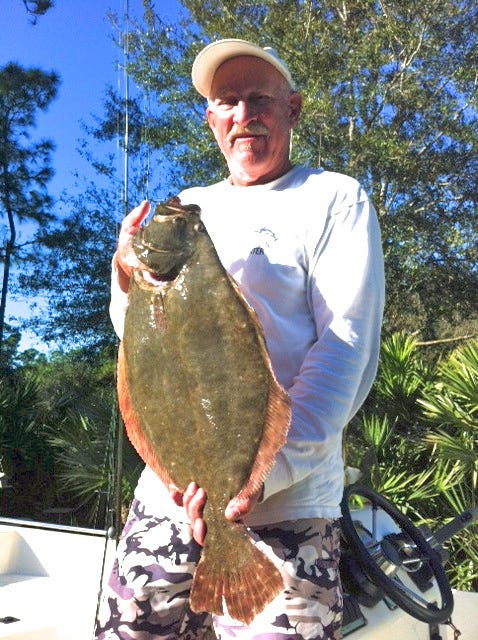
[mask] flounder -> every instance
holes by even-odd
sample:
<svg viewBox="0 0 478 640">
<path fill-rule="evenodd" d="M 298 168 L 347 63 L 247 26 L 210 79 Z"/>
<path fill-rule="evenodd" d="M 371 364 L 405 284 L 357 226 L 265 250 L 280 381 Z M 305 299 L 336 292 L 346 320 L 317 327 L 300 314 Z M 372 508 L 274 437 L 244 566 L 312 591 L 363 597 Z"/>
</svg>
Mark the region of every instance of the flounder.
<svg viewBox="0 0 478 640">
<path fill-rule="evenodd" d="M 183 491 L 192 480 L 205 489 L 208 498 L 204 514 L 208 529 L 200 560 L 194 574 L 190 602 L 192 610 L 223 614 L 223 601 L 231 617 L 248 624 L 284 586 L 278 568 L 253 544 L 244 524 L 227 522 L 224 515 L 226 505 L 235 495 L 250 496 L 260 488 L 273 463 L 275 455 L 285 442 L 290 420 L 290 399 L 275 378 L 258 318 L 222 265 L 195 205 L 182 206 L 176 197 L 156 208 L 155 214 L 135 237 L 134 248 L 139 258 L 157 278 L 144 278 L 141 270 L 134 270 L 131 278 L 124 334 L 120 349 L 118 367 L 118 389 L 119 401 L 128 436 L 144 461 L 154 469 L 166 486 L 175 485 Z"/>
</svg>

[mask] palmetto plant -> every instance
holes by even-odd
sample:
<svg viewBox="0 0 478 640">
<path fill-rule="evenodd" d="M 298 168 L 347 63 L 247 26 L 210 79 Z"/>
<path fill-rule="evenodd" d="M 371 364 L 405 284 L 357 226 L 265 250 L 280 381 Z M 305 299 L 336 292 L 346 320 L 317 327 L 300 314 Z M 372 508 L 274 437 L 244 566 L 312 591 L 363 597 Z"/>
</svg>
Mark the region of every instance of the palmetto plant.
<svg viewBox="0 0 478 640">
<path fill-rule="evenodd" d="M 462 474 L 462 482 L 454 485 L 446 492 L 442 492 L 442 497 L 450 506 L 454 512 L 459 512 L 471 506 L 476 506 L 478 499 L 478 341 L 474 340 L 457 349 L 446 359 L 439 364 L 435 383 L 425 397 L 419 400 L 425 419 L 432 425 L 424 440 L 431 445 L 434 458 L 439 461 L 452 461 Z M 473 582 L 476 591 L 478 587 L 478 526 L 473 526 L 449 544 L 454 557 L 462 558 L 460 569 L 455 577 L 456 584 L 461 587 Z"/>
<path fill-rule="evenodd" d="M 56 424 L 49 434 L 49 440 L 54 450 L 57 464 L 57 477 L 65 493 L 69 495 L 72 503 L 77 505 L 76 510 L 81 510 L 81 516 L 86 524 L 104 527 L 109 518 L 106 510 L 114 508 L 113 493 L 117 461 L 116 452 L 118 433 L 117 414 L 111 396 L 102 399 L 102 409 L 97 405 L 95 415 L 86 416 L 71 410 L 60 425 Z M 129 443 L 125 442 L 122 465 L 121 489 L 123 508 L 131 501 L 133 490 L 143 465 Z"/>
<path fill-rule="evenodd" d="M 112 505 L 113 483 L 118 425 L 115 410 L 112 365 L 101 354 L 89 364 L 83 353 L 53 354 L 48 361 L 42 360 L 29 367 L 11 369 L 8 374 L 0 377 L 0 458 L 2 470 L 9 479 L 9 490 L 0 492 L 0 514 L 38 520 L 66 518 L 66 522 L 104 527 L 110 522 L 106 512 Z M 132 447 L 125 442 L 122 482 L 123 503 L 129 503 L 142 465 Z"/>
<path fill-rule="evenodd" d="M 384 340 L 376 383 L 363 410 L 349 427 L 346 440 L 346 462 L 360 468 L 363 474 L 362 481 L 384 495 L 406 513 L 415 524 L 426 524 L 433 530 L 466 509 L 476 505 L 478 462 L 477 452 L 478 424 L 478 345 L 476 341 L 466 343 L 435 365 L 425 362 L 414 339 L 399 333 Z M 478 543 L 476 526 L 472 526 L 460 534 L 449 543 L 452 562 L 449 566 L 449 577 L 454 586 L 467 590 L 476 590 L 478 586 Z"/>
<path fill-rule="evenodd" d="M 5 515 L 21 515 L 27 517 L 41 517 L 43 504 L 54 492 L 53 465 L 54 467 L 53 452 L 45 437 L 46 426 L 45 422 L 46 406 L 39 394 L 39 383 L 35 376 L 28 374 L 12 374 L 0 377 L 0 455 L 3 470 L 10 479 L 11 491 L 0 494 L 0 511 Z"/>
<path fill-rule="evenodd" d="M 478 341 L 473 341 L 456 350 L 445 360 L 438 365 L 437 378 L 429 396 L 418 401 L 423 408 L 424 414 L 430 423 L 438 425 L 436 430 L 427 437 L 428 441 L 436 445 L 439 453 L 449 458 L 454 458 L 465 462 L 469 467 L 474 490 L 476 486 L 478 463 L 478 452 L 474 446 L 477 442 L 478 434 Z"/>
<path fill-rule="evenodd" d="M 112 450 L 111 445 L 108 441 L 108 431 L 101 422 L 93 420 L 80 414 L 71 414 L 50 430 L 48 439 L 54 450 L 57 464 L 57 477 L 62 487 L 63 495 L 69 496 L 69 501 L 75 513 L 75 520 L 80 509 L 86 514 L 87 521 L 91 524 L 96 524 L 99 519 L 104 518 L 112 479 L 111 472 L 112 464 Z"/>
</svg>

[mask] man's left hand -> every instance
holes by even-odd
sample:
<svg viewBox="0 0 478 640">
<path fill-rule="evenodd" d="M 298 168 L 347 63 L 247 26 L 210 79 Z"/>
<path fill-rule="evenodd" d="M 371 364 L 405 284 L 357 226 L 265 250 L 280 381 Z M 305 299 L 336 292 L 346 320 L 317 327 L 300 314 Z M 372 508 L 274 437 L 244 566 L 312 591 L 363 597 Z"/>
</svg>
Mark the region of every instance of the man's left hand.
<svg viewBox="0 0 478 640">
<path fill-rule="evenodd" d="M 176 491 L 171 493 L 172 497 L 179 506 L 183 506 L 190 521 L 192 530 L 193 537 L 199 545 L 203 546 L 207 530 L 207 524 L 203 517 L 203 513 L 207 498 L 206 492 L 195 483 L 191 482 L 188 486 L 183 495 Z M 225 516 L 228 521 L 238 521 L 245 517 L 254 507 L 262 495 L 263 487 L 257 493 L 250 497 L 233 498 L 228 504 L 225 511 Z"/>
</svg>

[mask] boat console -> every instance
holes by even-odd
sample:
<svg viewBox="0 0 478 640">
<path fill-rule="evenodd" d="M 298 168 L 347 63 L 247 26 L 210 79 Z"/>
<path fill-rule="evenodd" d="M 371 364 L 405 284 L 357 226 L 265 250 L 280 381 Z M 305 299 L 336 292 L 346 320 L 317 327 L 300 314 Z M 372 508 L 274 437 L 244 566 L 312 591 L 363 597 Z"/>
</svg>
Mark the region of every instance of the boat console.
<svg viewBox="0 0 478 640">
<path fill-rule="evenodd" d="M 366 486 L 353 484 L 346 487 L 341 507 L 342 548 L 340 569 L 344 592 L 343 638 L 350 636 L 350 640 L 390 638 L 421 640 L 456 639 L 460 630 L 460 640 L 478 640 L 478 594 L 453 593 L 443 567 L 449 557 L 442 544 L 478 519 L 478 507 L 465 511 L 450 522 L 433 532 L 423 527 L 417 527 L 398 509 L 382 496 Z M 460 624 L 456 624 L 458 607 L 460 611 L 464 606 L 468 613 L 460 613 Z"/>
</svg>

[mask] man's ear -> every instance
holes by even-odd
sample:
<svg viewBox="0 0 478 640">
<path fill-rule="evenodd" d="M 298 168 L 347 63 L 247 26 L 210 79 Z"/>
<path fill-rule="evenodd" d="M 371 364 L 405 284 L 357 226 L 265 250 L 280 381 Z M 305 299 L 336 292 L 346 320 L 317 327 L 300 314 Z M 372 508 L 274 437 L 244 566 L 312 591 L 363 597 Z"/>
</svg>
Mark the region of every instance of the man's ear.
<svg viewBox="0 0 478 640">
<path fill-rule="evenodd" d="M 214 133 L 214 131 L 216 120 L 216 115 L 209 105 L 206 109 L 206 116 L 209 126 Z"/>
<path fill-rule="evenodd" d="M 302 108 L 302 95 L 298 92 L 294 92 L 289 95 L 289 119 L 291 127 L 293 127 L 297 124 Z"/>
</svg>

